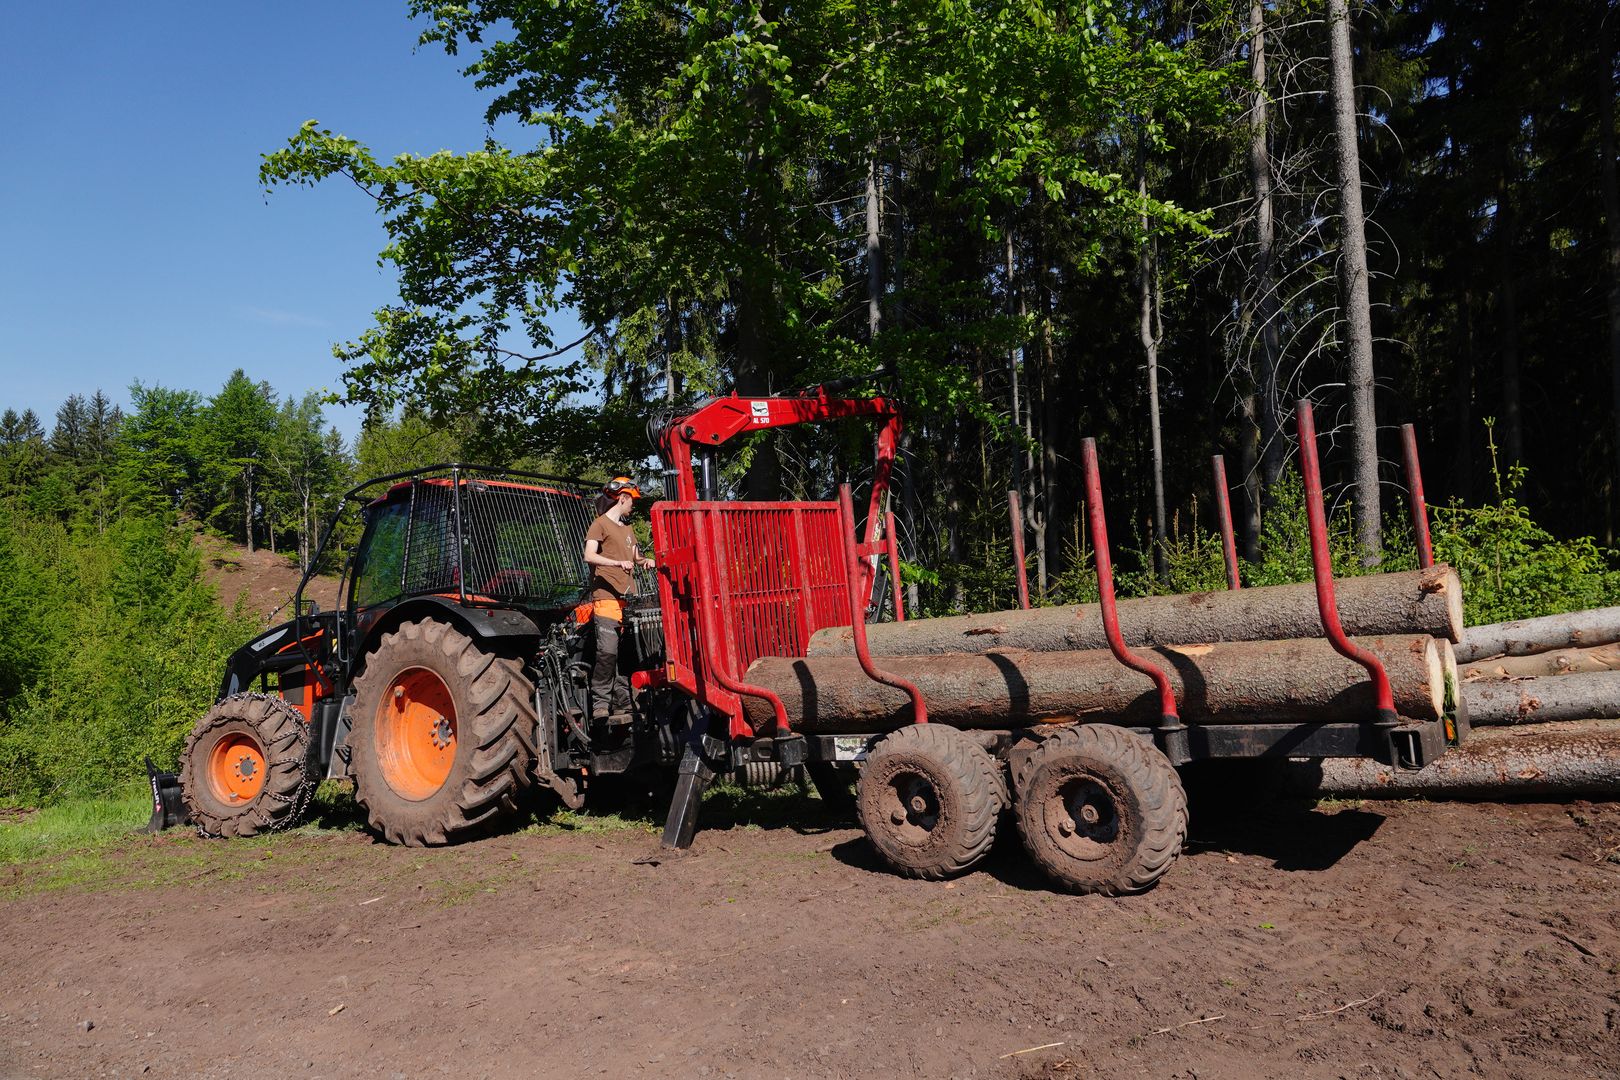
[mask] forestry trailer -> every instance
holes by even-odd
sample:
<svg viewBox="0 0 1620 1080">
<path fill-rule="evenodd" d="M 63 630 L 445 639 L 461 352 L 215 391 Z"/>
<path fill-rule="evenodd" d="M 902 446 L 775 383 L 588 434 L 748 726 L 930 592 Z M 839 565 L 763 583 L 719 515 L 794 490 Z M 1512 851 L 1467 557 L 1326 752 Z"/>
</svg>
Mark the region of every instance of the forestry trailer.
<svg viewBox="0 0 1620 1080">
<path fill-rule="evenodd" d="M 1322 531 L 1316 584 L 1114 602 L 1094 449 L 1086 442 L 1087 496 L 1101 603 L 906 622 L 896 541 L 885 506 L 902 421 L 893 400 L 828 385 L 786 397 L 720 397 L 655 428 L 668 498 L 650 509 L 656 572 L 644 572 L 625 609 L 620 671 L 634 689 L 631 714 L 595 719 L 588 699 L 591 641 L 582 550 L 598 490 L 578 482 L 456 464 L 379 478 L 350 491 L 365 527 L 341 579 L 338 610 L 321 612 L 298 591 L 292 619 L 265 632 L 230 657 L 216 704 L 190 733 L 177 779 L 154 776 L 155 826 L 188 818 L 208 835 L 245 836 L 296 824 L 321 778 L 350 778 L 372 829 L 396 844 L 437 845 L 478 834 L 518 808 L 521 795 L 539 784 L 575 809 L 607 778 L 631 774 L 674 781 L 663 846 L 690 846 L 703 790 L 713 778 L 761 762 L 805 767 L 825 796 L 848 795 L 847 777 L 857 768 L 856 813 L 875 850 L 900 873 L 933 879 L 966 870 L 988 851 L 1005 819 L 1014 817 L 1030 854 L 1062 888 L 1113 895 L 1145 888 L 1166 871 L 1185 841 L 1188 809 L 1176 767 L 1205 758 L 1365 756 L 1407 768 L 1422 767 L 1463 736 L 1449 646 L 1462 627 L 1456 577 L 1444 568 L 1346 582 L 1336 600 Z M 876 424 L 876 463 L 859 513 L 848 484 L 832 502 L 722 502 L 716 454 L 732 439 L 768 429 L 837 419 Z M 1301 432 L 1315 527 L 1321 511 L 1313 442 Z"/>
</svg>

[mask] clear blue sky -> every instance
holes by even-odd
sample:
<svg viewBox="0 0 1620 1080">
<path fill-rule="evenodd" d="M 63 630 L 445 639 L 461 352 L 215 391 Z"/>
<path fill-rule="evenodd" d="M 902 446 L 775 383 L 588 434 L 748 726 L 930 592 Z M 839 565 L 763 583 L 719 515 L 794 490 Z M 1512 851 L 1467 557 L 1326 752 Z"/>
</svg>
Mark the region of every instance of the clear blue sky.
<svg viewBox="0 0 1620 1080">
<path fill-rule="evenodd" d="M 404 0 L 245 0 L 127 3 L 36 4 L 0 46 L 0 409 L 33 407 L 48 430 L 64 397 L 101 389 L 123 406 L 132 380 L 214 393 L 236 366 L 285 395 L 341 385 L 332 343 L 351 339 L 368 324 L 370 311 L 393 298 L 393 274 L 375 263 L 385 235 L 365 196 L 344 182 L 262 193 L 256 176 L 261 154 L 277 148 L 308 118 L 360 140 L 380 156 L 478 148 L 487 133 L 481 117 L 487 98 L 458 73 L 458 63 L 434 48 L 418 50 Z M 335 406 L 327 417 L 351 438 L 358 430 L 357 411 Z"/>
</svg>

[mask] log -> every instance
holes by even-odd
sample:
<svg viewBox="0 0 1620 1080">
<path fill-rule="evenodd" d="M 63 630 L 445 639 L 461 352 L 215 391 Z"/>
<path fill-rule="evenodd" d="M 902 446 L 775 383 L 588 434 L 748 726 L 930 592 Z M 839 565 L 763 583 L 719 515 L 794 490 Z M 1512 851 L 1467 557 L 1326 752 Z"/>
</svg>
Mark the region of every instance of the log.
<svg viewBox="0 0 1620 1080">
<path fill-rule="evenodd" d="M 1620 670 L 1620 642 L 1583 649 L 1564 649 L 1525 656 L 1506 656 L 1478 661 L 1464 667 L 1462 673 L 1464 679 L 1519 677 L 1598 673 Z"/>
<path fill-rule="evenodd" d="M 1105 649 L 1058 653 L 1002 650 L 990 653 L 884 658 L 880 667 L 918 684 L 933 720 L 964 728 L 1001 729 L 1041 722 L 1106 719 L 1135 726 L 1159 722 L 1159 700 L 1148 678 L 1121 665 Z M 1364 669 L 1337 654 L 1324 639 L 1166 646 L 1141 651 L 1169 672 L 1183 717 L 1188 723 L 1295 722 L 1363 720 L 1374 714 L 1374 695 Z M 909 696 L 867 677 L 853 657 L 790 658 L 766 657 L 751 664 L 744 679 L 779 694 L 795 730 L 819 734 L 884 731 L 912 722 Z M 1423 635 L 1357 639 L 1387 665 L 1398 712 L 1423 721 L 1438 717 L 1443 704 L 1444 669 L 1433 638 Z M 772 724 L 774 713 L 764 699 L 743 697 L 745 711 L 756 730 Z"/>
<path fill-rule="evenodd" d="M 1588 674 L 1500 679 L 1483 678 L 1462 683 L 1471 724 L 1489 726 L 1589 719 L 1620 718 L 1620 671 Z"/>
<path fill-rule="evenodd" d="M 1607 607 L 1544 617 L 1469 627 L 1464 630 L 1457 651 L 1459 662 L 1466 664 L 1494 656 L 1523 656 L 1569 648 L 1581 648 L 1620 642 L 1620 607 Z"/>
<path fill-rule="evenodd" d="M 1297 793 L 1403 798 L 1419 795 L 1429 798 L 1486 798 L 1602 796 L 1620 795 L 1620 720 L 1584 720 L 1542 724 L 1520 729 L 1498 728 L 1475 732 L 1469 739 L 1420 771 L 1399 770 L 1368 759 L 1334 759 L 1288 762 L 1283 767 L 1283 786 Z"/>
<path fill-rule="evenodd" d="M 1316 638 L 1323 637 L 1313 584 L 1307 583 L 1226 591 L 1137 598 L 1118 602 L 1122 632 L 1131 646 Z M 910 656 L 1015 649 L 1043 652 L 1107 648 L 1100 611 L 1095 603 L 869 625 L 867 631 L 870 650 L 874 656 Z M 1350 578 L 1336 583 L 1341 625 L 1355 636 L 1428 634 L 1454 642 L 1463 631 L 1461 588 L 1456 572 L 1446 566 L 1424 570 Z M 812 636 L 806 654 L 813 657 L 854 655 L 852 632 L 848 626 L 823 629 Z"/>
</svg>

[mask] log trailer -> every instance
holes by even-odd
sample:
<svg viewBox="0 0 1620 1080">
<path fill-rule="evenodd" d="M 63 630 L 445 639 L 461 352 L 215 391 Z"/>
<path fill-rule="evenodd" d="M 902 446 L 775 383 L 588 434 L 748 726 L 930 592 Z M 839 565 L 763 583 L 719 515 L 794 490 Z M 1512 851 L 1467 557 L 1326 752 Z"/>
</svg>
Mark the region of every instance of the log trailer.
<svg viewBox="0 0 1620 1080">
<path fill-rule="evenodd" d="M 154 827 L 175 823 L 176 782 L 192 822 L 209 835 L 241 836 L 295 825 L 321 778 L 350 778 L 372 828 L 395 844 L 436 845 L 479 834 L 515 810 L 526 790 L 542 786 L 575 809 L 612 776 L 675 777 L 662 846 L 691 846 L 703 791 L 714 778 L 763 762 L 805 767 L 826 797 L 846 796 L 856 771 L 855 811 L 874 849 L 900 874 L 935 879 L 966 871 L 988 852 L 1001 826 L 1014 819 L 1030 854 L 1061 888 L 1112 895 L 1145 889 L 1167 870 L 1185 841 L 1188 808 L 1176 767 L 1207 758 L 1364 757 L 1405 769 L 1425 766 L 1467 733 L 1445 658 L 1461 624 L 1455 574 L 1390 575 L 1386 595 L 1359 583 L 1341 621 L 1330 569 L 1308 404 L 1300 412 L 1317 577 L 1314 584 L 1175 598 L 1183 613 L 1115 603 L 1095 448 L 1087 439 L 1084 461 L 1100 603 L 908 623 L 887 499 L 902 421 L 894 400 L 827 385 L 784 397 L 718 397 L 655 428 L 669 498 L 650 509 L 655 563 L 627 608 L 620 668 L 634 689 L 631 719 L 594 720 L 587 700 L 590 636 L 575 612 L 587 589 L 581 554 L 597 491 L 575 481 L 454 464 L 367 481 L 345 497 L 361 505 L 365 530 L 343 573 L 338 611 L 317 611 L 298 588 L 293 619 L 270 629 L 230 657 L 217 701 L 188 737 L 178 778 L 154 776 Z M 850 484 L 828 501 L 754 502 L 720 499 L 718 453 L 737 438 L 767 429 L 847 419 L 876 425 L 874 469 L 858 513 Z M 1254 642 L 1289 636 L 1286 664 Z M 884 608 L 893 621 L 868 626 Z"/>
</svg>

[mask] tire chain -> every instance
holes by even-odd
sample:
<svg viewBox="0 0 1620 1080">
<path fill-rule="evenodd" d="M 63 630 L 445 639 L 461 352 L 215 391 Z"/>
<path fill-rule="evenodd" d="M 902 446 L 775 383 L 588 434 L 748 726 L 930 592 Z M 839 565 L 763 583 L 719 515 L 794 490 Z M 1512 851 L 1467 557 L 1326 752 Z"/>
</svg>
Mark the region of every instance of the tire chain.
<svg viewBox="0 0 1620 1080">
<path fill-rule="evenodd" d="M 300 760 L 306 777 L 292 797 L 268 789 L 262 793 L 269 798 L 284 804 L 292 804 L 292 809 L 282 817 L 272 820 L 269 826 L 257 835 L 286 831 L 299 826 L 320 782 L 311 780 L 308 761 L 309 731 L 307 726 L 300 717 L 298 730 L 303 737 L 294 742 L 302 745 L 303 753 L 298 757 L 284 755 L 266 762 L 266 774 L 278 766 Z M 271 710 L 278 711 L 293 708 L 282 696 L 260 692 L 240 692 L 221 699 L 215 703 L 216 707 L 228 700 L 263 701 Z M 200 823 L 195 826 L 198 837 L 205 839 L 223 839 L 225 835 L 208 832 Z"/>
</svg>

